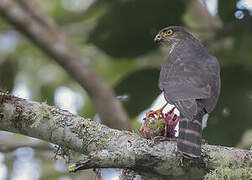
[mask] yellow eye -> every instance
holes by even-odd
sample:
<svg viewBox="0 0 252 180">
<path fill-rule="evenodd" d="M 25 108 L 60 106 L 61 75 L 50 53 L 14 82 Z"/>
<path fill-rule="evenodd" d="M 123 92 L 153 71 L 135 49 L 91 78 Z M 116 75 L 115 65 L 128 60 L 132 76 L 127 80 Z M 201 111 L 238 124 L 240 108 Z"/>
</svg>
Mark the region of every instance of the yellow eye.
<svg viewBox="0 0 252 180">
<path fill-rule="evenodd" d="M 173 30 L 171 29 L 168 30 L 164 32 L 164 36 L 171 36 L 173 34 Z"/>
</svg>

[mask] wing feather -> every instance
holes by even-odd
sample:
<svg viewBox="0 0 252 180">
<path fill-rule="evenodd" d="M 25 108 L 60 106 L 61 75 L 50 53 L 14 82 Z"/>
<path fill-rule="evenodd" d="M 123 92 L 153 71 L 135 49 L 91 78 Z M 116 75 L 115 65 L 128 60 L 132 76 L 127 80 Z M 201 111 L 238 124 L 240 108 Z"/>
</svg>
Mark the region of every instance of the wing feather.
<svg viewBox="0 0 252 180">
<path fill-rule="evenodd" d="M 216 79 L 219 73 L 214 71 L 218 71 L 219 67 L 214 67 L 220 65 L 212 61 L 211 56 L 205 57 L 204 61 L 198 57 L 193 59 L 189 56 L 185 57 L 181 57 L 176 58 L 172 57 L 172 58 L 166 60 L 163 65 L 160 73 L 159 84 L 160 90 L 164 91 L 164 95 L 167 101 L 175 105 L 179 110 L 182 114 L 189 118 L 197 114 L 197 100 L 203 100 L 206 106 L 205 109 L 211 109 L 211 107 L 208 107 L 208 99 L 211 99 L 213 93 L 216 93 L 216 87 L 211 83 L 216 83 Z M 209 58 L 210 62 L 207 62 Z"/>
</svg>

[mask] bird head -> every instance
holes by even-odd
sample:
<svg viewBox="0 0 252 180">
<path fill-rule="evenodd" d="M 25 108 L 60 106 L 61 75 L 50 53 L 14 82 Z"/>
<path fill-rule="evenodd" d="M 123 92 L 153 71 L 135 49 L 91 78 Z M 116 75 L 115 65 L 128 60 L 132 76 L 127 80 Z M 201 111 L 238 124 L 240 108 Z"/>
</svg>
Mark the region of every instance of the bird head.
<svg viewBox="0 0 252 180">
<path fill-rule="evenodd" d="M 183 27 L 177 26 L 170 26 L 163 29 L 155 36 L 154 41 L 155 43 L 159 43 L 166 46 L 170 46 L 169 47 L 174 45 L 181 40 L 186 39 L 188 37 L 192 36 L 191 34 L 186 31 Z"/>
</svg>

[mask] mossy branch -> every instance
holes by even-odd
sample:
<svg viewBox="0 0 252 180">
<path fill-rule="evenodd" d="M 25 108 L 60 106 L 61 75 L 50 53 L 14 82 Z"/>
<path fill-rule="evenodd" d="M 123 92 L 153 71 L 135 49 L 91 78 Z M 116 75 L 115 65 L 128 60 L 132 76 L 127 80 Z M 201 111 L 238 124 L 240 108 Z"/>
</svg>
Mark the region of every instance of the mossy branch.
<svg viewBox="0 0 252 180">
<path fill-rule="evenodd" d="M 0 130 L 18 133 L 29 136 L 38 138 L 50 142 L 86 155 L 84 159 L 76 164 L 70 166 L 70 170 L 74 171 L 82 169 L 93 168 L 118 168 L 131 169 L 141 174 L 146 174 L 146 172 L 157 175 L 161 177 L 169 177 L 173 179 L 181 179 L 185 177 L 195 179 L 201 178 L 205 175 L 205 179 L 214 179 L 217 177 L 234 177 L 247 178 L 251 176 L 252 156 L 252 151 L 219 146 L 202 145 L 202 157 L 198 159 L 185 159 L 176 152 L 176 142 L 164 142 L 156 143 L 151 140 L 144 139 L 131 132 L 112 129 L 97 123 L 89 119 L 74 115 L 67 111 L 48 105 L 44 103 L 40 103 L 23 99 L 1 92 L 0 95 Z"/>
</svg>

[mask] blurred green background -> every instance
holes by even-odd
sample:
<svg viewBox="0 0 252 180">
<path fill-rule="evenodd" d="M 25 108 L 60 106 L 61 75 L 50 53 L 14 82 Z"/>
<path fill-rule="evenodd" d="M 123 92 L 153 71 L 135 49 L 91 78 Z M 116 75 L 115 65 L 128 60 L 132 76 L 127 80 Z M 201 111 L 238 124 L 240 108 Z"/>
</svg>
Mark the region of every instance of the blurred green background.
<svg viewBox="0 0 252 180">
<path fill-rule="evenodd" d="M 44 0 L 37 2 L 43 10 L 56 21 L 62 31 L 67 35 L 73 46 L 83 54 L 98 74 L 104 78 L 109 84 L 115 88 L 116 93 L 124 105 L 130 117 L 132 124 L 136 130 L 140 124 L 138 120 L 140 114 L 149 108 L 161 92 L 158 88 L 158 79 L 160 67 L 167 55 L 167 50 L 158 46 L 153 43 L 153 38 L 160 29 L 169 25 L 181 25 L 187 27 L 196 37 L 200 38 L 209 51 L 219 59 L 221 66 L 222 89 L 219 101 L 214 111 L 210 116 L 207 127 L 204 132 L 204 137 L 209 144 L 216 144 L 248 148 L 252 145 L 252 0 L 160 0 L 156 1 L 150 0 L 56 0 Z M 67 109 L 82 116 L 98 119 L 91 102 L 84 90 L 57 64 L 49 58 L 5 21 L 0 18 L 0 89 L 7 90 L 18 96 L 37 101 L 46 101 L 51 105 L 56 105 L 62 108 Z M 52 148 L 48 143 L 9 133 L 0 132 L 0 179 L 22 179 L 20 174 L 25 172 L 31 175 L 24 179 L 93 179 L 94 175 L 90 170 L 72 175 L 66 172 L 66 165 L 60 161 L 51 160 L 53 156 Z M 27 144 L 34 148 L 16 148 Z M 24 169 L 26 162 L 28 170 L 18 170 L 17 166 Z M 33 175 L 36 170 L 37 174 Z"/>
</svg>

